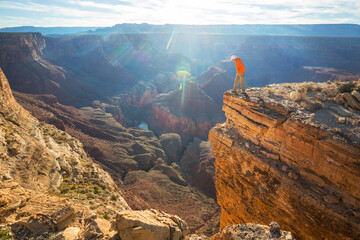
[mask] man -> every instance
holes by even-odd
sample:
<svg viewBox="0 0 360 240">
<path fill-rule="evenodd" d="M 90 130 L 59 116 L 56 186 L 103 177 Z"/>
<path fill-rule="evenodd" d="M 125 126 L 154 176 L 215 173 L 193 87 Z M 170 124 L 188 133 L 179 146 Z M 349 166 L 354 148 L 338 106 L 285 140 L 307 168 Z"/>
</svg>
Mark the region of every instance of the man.
<svg viewBox="0 0 360 240">
<path fill-rule="evenodd" d="M 241 83 L 242 93 L 245 93 L 245 86 L 244 79 L 245 71 L 245 67 L 243 63 L 239 57 L 236 57 L 231 60 L 234 61 L 236 66 L 237 74 L 234 81 L 234 87 L 232 91 L 235 92 L 237 92 L 237 88 L 239 84 L 239 82 Z"/>
</svg>

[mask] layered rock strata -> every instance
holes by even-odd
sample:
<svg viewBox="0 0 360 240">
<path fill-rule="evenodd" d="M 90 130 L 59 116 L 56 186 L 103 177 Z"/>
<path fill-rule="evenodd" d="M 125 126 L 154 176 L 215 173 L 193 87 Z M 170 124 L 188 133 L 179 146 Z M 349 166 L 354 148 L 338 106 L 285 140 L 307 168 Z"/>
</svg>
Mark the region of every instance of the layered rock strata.
<svg viewBox="0 0 360 240">
<path fill-rule="evenodd" d="M 221 229 L 230 224 L 249 222 L 268 224 L 275 219 L 284 229 L 292 232 L 300 239 L 358 239 L 360 235 L 360 190 L 358 184 L 360 180 L 360 148 L 356 127 L 348 123 L 347 127 L 339 126 L 328 126 L 335 123 L 333 113 L 326 114 L 329 110 L 326 106 L 335 107 L 333 103 L 327 101 L 323 102 L 324 109 L 312 113 L 304 109 L 296 109 L 294 104 L 282 97 L 274 97 L 274 90 L 256 89 L 249 89 L 247 94 L 241 96 L 228 92 L 224 93 L 224 102 L 223 109 L 228 120 L 223 124 L 219 124 L 210 131 L 209 138 L 212 144 L 215 158 L 217 199 L 221 209 Z M 352 116 L 357 116 L 359 112 L 352 112 Z M 356 129 L 348 134 L 348 129 Z M 313 95 L 318 94 L 314 90 Z"/>
</svg>

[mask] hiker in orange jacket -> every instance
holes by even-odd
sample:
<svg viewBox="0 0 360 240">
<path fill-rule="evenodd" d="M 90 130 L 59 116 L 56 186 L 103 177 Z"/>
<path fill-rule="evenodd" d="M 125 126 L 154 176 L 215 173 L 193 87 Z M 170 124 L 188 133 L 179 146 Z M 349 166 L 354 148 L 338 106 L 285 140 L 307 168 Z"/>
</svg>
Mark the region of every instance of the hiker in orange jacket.
<svg viewBox="0 0 360 240">
<path fill-rule="evenodd" d="M 242 92 L 245 93 L 245 86 L 244 79 L 245 71 L 245 67 L 243 63 L 239 57 L 236 57 L 231 60 L 234 61 L 236 66 L 237 74 L 234 81 L 234 87 L 232 91 L 235 92 L 236 92 L 237 88 L 239 84 L 239 81 L 241 84 Z"/>
</svg>

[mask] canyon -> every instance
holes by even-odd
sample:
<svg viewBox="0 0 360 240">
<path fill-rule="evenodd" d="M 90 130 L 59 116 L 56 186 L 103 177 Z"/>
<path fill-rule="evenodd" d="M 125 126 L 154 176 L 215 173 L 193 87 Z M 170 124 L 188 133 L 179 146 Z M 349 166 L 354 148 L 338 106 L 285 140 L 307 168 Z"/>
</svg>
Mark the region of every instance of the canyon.
<svg viewBox="0 0 360 240">
<path fill-rule="evenodd" d="M 336 238 L 353 239 L 359 238 L 359 192 L 356 183 L 359 179 L 359 72 L 359 49 L 358 38 L 208 35 L 176 33 L 171 43 L 167 34 L 110 34 L 103 32 L 77 35 L 45 36 L 39 33 L 0 33 L 0 53 L 2 104 L 0 108 L 3 117 L 1 123 L 2 154 L 0 160 L 0 200 L 1 223 L 6 223 L 6 229 L 21 236 L 42 237 L 72 234 L 80 238 L 125 238 L 138 234 L 145 239 L 156 239 L 156 234 L 172 239 L 222 239 L 232 239 L 238 236 L 265 237 L 271 236 L 281 239 L 310 239 Z M 247 94 L 230 93 L 226 90 L 233 88 L 234 65 L 228 58 L 234 54 L 245 57 L 246 75 Z M 49 200 L 48 208 L 43 208 L 36 203 L 41 198 Z M 52 221 L 43 221 L 36 215 L 38 211 Z M 308 91 L 304 99 L 299 92 L 306 87 Z"/>
</svg>

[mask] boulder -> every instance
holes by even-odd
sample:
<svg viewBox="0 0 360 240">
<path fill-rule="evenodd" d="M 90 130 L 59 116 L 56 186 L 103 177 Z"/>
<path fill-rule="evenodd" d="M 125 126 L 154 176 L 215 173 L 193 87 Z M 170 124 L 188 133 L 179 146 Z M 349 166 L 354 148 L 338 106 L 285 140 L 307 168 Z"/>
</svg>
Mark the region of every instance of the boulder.
<svg viewBox="0 0 360 240">
<path fill-rule="evenodd" d="M 297 90 L 290 93 L 289 98 L 291 100 L 296 102 L 297 101 L 305 100 L 307 91 L 307 88 L 301 88 Z"/>
<path fill-rule="evenodd" d="M 132 211 L 123 211 L 117 214 L 116 219 L 112 226 L 114 230 L 118 231 L 119 237 L 123 240 L 178 240 L 185 239 L 188 229 L 186 222 L 181 219 L 175 215 L 171 215 L 163 212 L 151 209 L 152 210 Z"/>
<path fill-rule="evenodd" d="M 73 240 L 78 239 L 78 235 L 80 231 L 80 228 L 76 227 L 68 227 L 63 231 L 57 234 L 56 237 L 63 240 Z"/>
<path fill-rule="evenodd" d="M 109 234 L 110 232 L 111 227 L 111 223 L 108 221 L 104 219 L 97 218 L 93 220 L 86 226 L 86 227 L 84 231 L 83 236 L 86 239 L 97 239 L 102 238 Z"/>
<path fill-rule="evenodd" d="M 347 92 L 336 95 L 335 99 L 334 99 L 337 104 L 343 104 L 347 107 L 350 106 L 351 108 L 360 110 L 360 104 L 358 100 L 358 97 L 360 100 L 360 93 L 356 91 L 353 91 L 351 94 Z"/>
<path fill-rule="evenodd" d="M 360 105 L 358 101 L 348 93 L 344 93 L 342 94 L 344 99 L 345 99 L 345 106 L 349 106 L 354 109 L 359 109 L 360 111 Z"/>
<path fill-rule="evenodd" d="M 352 91 L 351 95 L 355 98 L 356 98 L 359 103 L 360 101 L 360 92 L 358 91 L 354 91 L 356 90 Z"/>
<path fill-rule="evenodd" d="M 162 134 L 159 139 L 168 158 L 168 161 L 169 163 L 174 162 L 178 162 L 182 151 L 182 143 L 180 135 L 175 133 L 165 133 L 167 134 Z"/>
<path fill-rule="evenodd" d="M 343 94 L 341 93 L 339 94 L 337 94 L 334 99 L 335 103 L 340 104 L 344 104 L 345 103 L 345 99 L 343 98 Z"/>
</svg>

